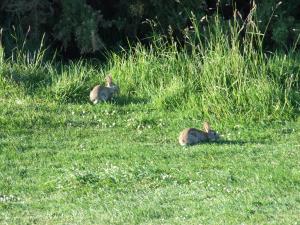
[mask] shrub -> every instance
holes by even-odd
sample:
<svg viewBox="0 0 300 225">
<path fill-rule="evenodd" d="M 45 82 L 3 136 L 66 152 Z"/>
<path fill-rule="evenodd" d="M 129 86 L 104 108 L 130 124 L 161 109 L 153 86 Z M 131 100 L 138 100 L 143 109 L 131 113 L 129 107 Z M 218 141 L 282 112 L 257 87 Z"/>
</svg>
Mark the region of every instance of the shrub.
<svg viewBox="0 0 300 225">
<path fill-rule="evenodd" d="M 129 41 L 136 41 L 137 38 L 143 41 L 147 41 L 152 34 L 153 30 L 148 21 L 155 21 L 155 32 L 168 35 L 171 33 L 176 38 L 182 39 L 185 34 L 186 28 L 191 25 L 190 17 L 192 11 L 198 20 L 207 13 L 211 13 L 206 7 L 211 6 L 205 3 L 215 3 L 218 1 L 185 1 L 169 0 L 165 1 L 153 0 L 149 1 L 139 0 L 133 0 L 129 1 L 123 0 L 118 1 L 90 0 L 67 0 L 63 1 L 53 0 L 30 0 L 26 1 L 20 0 L 13 0 L 9 1 L 1 1 L 0 6 L 0 27 L 4 27 L 4 42 L 5 48 L 8 52 L 25 39 L 27 39 L 26 46 L 29 49 L 37 49 L 44 32 L 46 44 L 69 57 L 96 52 L 102 52 L 106 49 L 115 49 Z M 262 32 L 267 28 L 266 42 L 268 47 L 291 47 L 299 39 L 300 19 L 298 13 L 300 9 L 300 3 L 296 0 L 284 2 L 280 5 L 274 0 L 267 1 L 257 1 L 257 8 L 258 20 L 261 20 L 260 28 Z M 221 6 L 219 10 L 214 10 L 220 12 L 224 18 L 230 18 L 233 10 L 233 6 L 227 7 L 229 2 L 231 5 L 240 3 L 242 1 L 224 1 L 220 3 Z M 12 38 L 11 33 L 15 33 L 18 38 Z M 247 15 L 247 11 L 242 8 L 243 14 Z"/>
</svg>

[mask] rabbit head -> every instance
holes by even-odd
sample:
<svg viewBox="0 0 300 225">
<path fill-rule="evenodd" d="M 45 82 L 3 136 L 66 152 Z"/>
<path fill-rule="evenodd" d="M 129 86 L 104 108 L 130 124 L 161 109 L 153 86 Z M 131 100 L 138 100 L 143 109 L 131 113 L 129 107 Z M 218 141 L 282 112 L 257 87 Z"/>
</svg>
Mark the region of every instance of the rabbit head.
<svg viewBox="0 0 300 225">
<path fill-rule="evenodd" d="M 113 77 L 109 74 L 106 78 L 106 87 L 110 88 L 112 94 L 116 94 L 119 93 L 119 89 L 118 85 L 114 84 L 112 78 Z"/>
<path fill-rule="evenodd" d="M 218 140 L 220 136 L 219 135 L 216 131 L 212 130 L 208 122 L 204 122 L 203 126 L 203 130 L 207 135 L 208 140 L 210 141 L 214 141 Z"/>
</svg>

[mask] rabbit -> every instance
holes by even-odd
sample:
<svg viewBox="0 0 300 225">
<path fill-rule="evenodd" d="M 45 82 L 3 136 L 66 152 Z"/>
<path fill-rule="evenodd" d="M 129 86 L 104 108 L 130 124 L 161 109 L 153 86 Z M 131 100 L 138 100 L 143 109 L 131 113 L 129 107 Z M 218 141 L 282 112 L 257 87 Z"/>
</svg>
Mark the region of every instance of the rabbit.
<svg viewBox="0 0 300 225">
<path fill-rule="evenodd" d="M 96 104 L 102 101 L 107 101 L 111 99 L 114 95 L 119 93 L 119 87 L 115 84 L 112 81 L 112 76 L 110 75 L 109 74 L 106 78 L 106 86 L 97 85 L 91 90 L 90 95 L 90 101 L 94 104 Z"/>
<path fill-rule="evenodd" d="M 212 131 L 208 122 L 204 122 L 203 127 L 203 131 L 199 130 L 195 128 L 187 128 L 183 130 L 180 134 L 178 139 L 181 146 L 184 146 L 197 144 L 202 142 L 215 141 L 219 139 L 219 134 L 217 134 L 213 129 Z"/>
</svg>

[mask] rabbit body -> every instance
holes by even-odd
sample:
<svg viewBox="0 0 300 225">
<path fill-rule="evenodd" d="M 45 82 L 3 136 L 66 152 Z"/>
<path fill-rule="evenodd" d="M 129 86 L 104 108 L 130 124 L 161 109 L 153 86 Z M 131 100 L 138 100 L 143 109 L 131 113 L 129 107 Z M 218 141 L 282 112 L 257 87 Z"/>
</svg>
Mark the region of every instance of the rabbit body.
<svg viewBox="0 0 300 225">
<path fill-rule="evenodd" d="M 194 145 L 202 142 L 215 141 L 220 138 L 219 137 L 219 136 L 215 131 L 211 130 L 209 125 L 206 121 L 203 126 L 203 131 L 195 128 L 187 128 L 183 130 L 180 134 L 178 139 L 180 144 L 180 145 L 184 146 L 189 145 Z"/>
<path fill-rule="evenodd" d="M 195 128 L 186 128 L 180 133 L 179 137 L 179 141 L 180 145 L 184 146 L 187 145 L 193 145 L 198 143 L 207 141 L 208 140 L 207 135 L 206 133 L 202 131 Z"/>
<path fill-rule="evenodd" d="M 113 96 L 119 92 L 119 87 L 112 82 L 112 78 L 113 77 L 109 76 L 106 78 L 107 84 L 106 82 L 106 86 L 97 85 L 91 90 L 90 95 L 90 101 L 94 104 L 96 104 L 102 101 L 106 101 L 110 100 Z"/>
</svg>

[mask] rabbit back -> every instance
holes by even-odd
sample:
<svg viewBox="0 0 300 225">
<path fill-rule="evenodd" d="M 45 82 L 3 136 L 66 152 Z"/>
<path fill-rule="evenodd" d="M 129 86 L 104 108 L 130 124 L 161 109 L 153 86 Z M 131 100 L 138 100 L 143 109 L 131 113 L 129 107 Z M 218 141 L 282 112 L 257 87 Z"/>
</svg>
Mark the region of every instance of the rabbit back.
<svg viewBox="0 0 300 225">
<path fill-rule="evenodd" d="M 184 146 L 188 145 L 192 145 L 207 141 L 208 140 L 207 133 L 204 132 L 200 130 L 193 128 L 186 128 L 180 133 L 179 137 L 179 141 L 180 145 Z"/>
<path fill-rule="evenodd" d="M 90 101 L 96 104 L 102 101 L 106 101 L 110 99 L 111 98 L 111 94 L 107 87 L 99 86 L 101 85 L 97 85 L 91 90 L 90 95 Z"/>
</svg>

